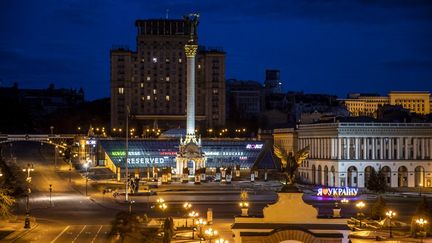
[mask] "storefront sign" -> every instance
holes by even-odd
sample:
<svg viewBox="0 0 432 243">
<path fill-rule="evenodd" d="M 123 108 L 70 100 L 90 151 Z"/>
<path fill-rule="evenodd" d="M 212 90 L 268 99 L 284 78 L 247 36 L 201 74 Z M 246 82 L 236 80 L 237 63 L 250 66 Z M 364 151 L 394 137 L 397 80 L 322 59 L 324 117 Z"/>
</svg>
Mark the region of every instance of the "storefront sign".
<svg viewBox="0 0 432 243">
<path fill-rule="evenodd" d="M 126 152 L 124 151 L 113 151 L 111 154 L 114 156 L 125 156 L 126 154 Z M 135 151 L 129 151 L 128 154 L 130 156 L 137 156 L 142 155 L 141 152 Z"/>
<path fill-rule="evenodd" d="M 264 144 L 247 144 L 246 147 L 246 149 L 262 149 L 263 145 Z"/>
<path fill-rule="evenodd" d="M 128 163 L 133 164 L 163 164 L 165 162 L 164 158 L 153 158 L 149 157 L 151 158 L 128 158 Z"/>
<path fill-rule="evenodd" d="M 328 187 L 329 188 L 325 187 L 321 188 L 318 188 L 317 196 L 332 197 L 353 197 L 357 196 L 358 192 L 358 188 L 342 187 L 331 187 L 333 188 Z"/>
</svg>

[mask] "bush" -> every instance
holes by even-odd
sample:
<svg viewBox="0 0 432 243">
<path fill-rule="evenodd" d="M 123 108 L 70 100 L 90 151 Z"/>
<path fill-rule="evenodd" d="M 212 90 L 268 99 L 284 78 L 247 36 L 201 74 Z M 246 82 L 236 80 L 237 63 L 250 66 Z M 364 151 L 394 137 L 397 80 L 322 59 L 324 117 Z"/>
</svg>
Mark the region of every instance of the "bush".
<svg viewBox="0 0 432 243">
<path fill-rule="evenodd" d="M 371 207 L 370 212 L 370 218 L 374 220 L 380 220 L 384 218 L 385 218 L 385 214 L 386 204 L 385 200 L 380 196 L 376 200 Z"/>
</svg>

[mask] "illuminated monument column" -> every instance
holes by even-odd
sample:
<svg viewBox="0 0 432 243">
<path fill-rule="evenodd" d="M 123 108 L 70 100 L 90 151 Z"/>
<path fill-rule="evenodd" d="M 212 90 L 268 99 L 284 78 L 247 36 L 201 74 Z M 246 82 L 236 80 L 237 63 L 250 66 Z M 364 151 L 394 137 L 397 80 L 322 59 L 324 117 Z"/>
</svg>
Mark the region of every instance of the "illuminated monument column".
<svg viewBox="0 0 432 243">
<path fill-rule="evenodd" d="M 183 175 L 183 169 L 187 167 L 189 160 L 193 162 L 192 174 L 197 169 L 205 167 L 205 161 L 206 159 L 201 147 L 201 139 L 197 139 L 195 132 L 195 59 L 198 47 L 196 40 L 196 30 L 199 14 L 191 14 L 185 17 L 185 22 L 190 26 L 190 37 L 188 42 L 185 46 L 185 52 L 187 59 L 187 105 L 186 128 L 186 136 L 184 140 L 180 139 L 179 151 L 176 157 L 176 167 L 177 175 Z"/>
</svg>

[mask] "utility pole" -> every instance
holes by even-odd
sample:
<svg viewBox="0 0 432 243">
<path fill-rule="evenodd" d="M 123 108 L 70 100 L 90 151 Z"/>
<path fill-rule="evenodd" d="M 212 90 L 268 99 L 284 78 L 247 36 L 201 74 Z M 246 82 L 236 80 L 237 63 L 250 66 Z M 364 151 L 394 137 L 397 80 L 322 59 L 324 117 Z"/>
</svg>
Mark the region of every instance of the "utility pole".
<svg viewBox="0 0 432 243">
<path fill-rule="evenodd" d="M 125 201 L 128 201 L 128 186 L 129 180 L 128 163 L 128 137 L 129 132 L 128 123 L 130 110 L 128 105 L 126 105 L 126 144 L 125 161 L 125 174 L 126 172 L 125 181 Z"/>
</svg>

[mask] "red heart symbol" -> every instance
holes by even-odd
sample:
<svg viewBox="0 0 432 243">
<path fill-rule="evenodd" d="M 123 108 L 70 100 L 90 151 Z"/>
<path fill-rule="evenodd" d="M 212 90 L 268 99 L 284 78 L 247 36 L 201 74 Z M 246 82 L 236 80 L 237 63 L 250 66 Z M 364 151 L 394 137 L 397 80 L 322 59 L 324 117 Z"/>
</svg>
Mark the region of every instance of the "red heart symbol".
<svg viewBox="0 0 432 243">
<path fill-rule="evenodd" d="M 323 195 L 326 195 L 324 196 L 328 195 L 329 190 L 327 189 L 329 188 L 323 188 L 322 191 Z"/>
</svg>

